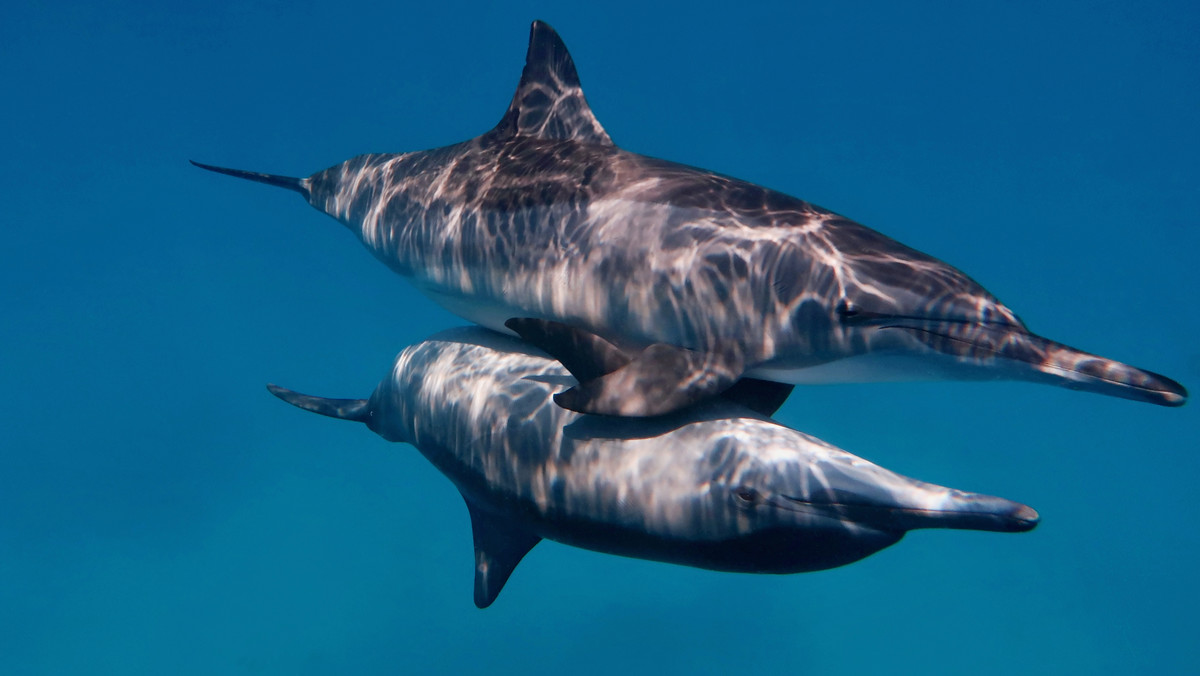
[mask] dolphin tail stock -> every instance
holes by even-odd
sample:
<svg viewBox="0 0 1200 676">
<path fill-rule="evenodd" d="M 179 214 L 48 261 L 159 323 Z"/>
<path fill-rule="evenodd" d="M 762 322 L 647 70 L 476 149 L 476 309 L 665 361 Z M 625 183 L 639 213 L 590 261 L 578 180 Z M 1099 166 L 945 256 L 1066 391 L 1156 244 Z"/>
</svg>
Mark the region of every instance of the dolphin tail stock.
<svg viewBox="0 0 1200 676">
<path fill-rule="evenodd" d="M 221 167 L 200 163 L 193 160 L 188 161 L 195 166 L 213 172 L 284 188 L 300 193 L 306 200 L 310 199 L 311 195 L 308 183 L 308 179 L 254 172 L 244 170 Z"/>
<path fill-rule="evenodd" d="M 527 318 L 511 318 L 504 324 L 525 341 L 548 353 L 563 364 L 579 382 L 577 386 L 555 395 L 555 401 L 564 408 L 583 413 L 629 417 L 648 417 L 669 413 L 719 395 L 769 418 L 778 409 L 792 391 L 793 385 L 740 377 L 742 371 L 740 359 L 735 355 L 704 353 L 664 344 L 654 344 L 632 357 L 599 336 L 557 321 Z"/>
<path fill-rule="evenodd" d="M 340 419 L 366 423 L 370 417 L 369 400 L 359 399 L 335 399 L 318 397 L 299 393 L 273 384 L 268 384 L 267 389 L 276 397 L 296 407 L 326 416 Z"/>
</svg>

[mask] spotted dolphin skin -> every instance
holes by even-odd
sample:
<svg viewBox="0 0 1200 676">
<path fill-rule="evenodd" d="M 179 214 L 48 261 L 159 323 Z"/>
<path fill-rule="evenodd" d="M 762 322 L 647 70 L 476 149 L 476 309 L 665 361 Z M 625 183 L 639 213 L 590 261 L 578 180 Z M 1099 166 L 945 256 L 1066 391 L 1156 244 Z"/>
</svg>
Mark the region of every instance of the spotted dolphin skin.
<svg viewBox="0 0 1200 676">
<path fill-rule="evenodd" d="M 1037 525 L 1037 512 L 1008 500 L 945 488 L 900 476 L 812 437 L 790 429 L 725 398 L 713 398 L 679 413 L 650 419 L 601 417 L 577 414 L 552 403 L 552 393 L 575 382 L 564 367 L 522 342 L 478 327 L 447 331 L 404 350 L 368 400 L 323 399 L 269 385 L 274 394 L 298 407 L 337 418 L 360 421 L 388 441 L 411 443 L 453 483 L 463 495 L 471 516 L 475 548 L 475 604 L 482 608 L 491 604 L 522 557 L 542 539 L 608 553 L 724 571 L 778 573 L 814 571 L 849 564 L 898 542 L 907 531 L 924 527 L 1010 532 L 1028 531 Z"/>
<path fill-rule="evenodd" d="M 1059 344 L 1030 333 L 1014 313 L 961 271 L 843 217 L 793 197 L 723 175 L 628 152 L 616 147 L 587 106 L 571 56 L 556 33 L 546 23 L 534 22 L 523 76 L 508 110 L 494 130 L 460 144 L 419 152 L 363 155 L 303 179 L 199 165 L 206 169 L 292 189 L 348 227 L 380 259 L 446 308 L 473 322 L 502 331 L 507 318 L 553 318 L 638 353 L 620 370 L 560 395 L 559 404 L 583 412 L 629 416 L 658 415 L 719 393 L 746 375 L 787 384 L 932 379 L 1016 379 L 1042 382 L 1168 406 L 1183 405 L 1187 390 L 1168 378 Z"/>
</svg>

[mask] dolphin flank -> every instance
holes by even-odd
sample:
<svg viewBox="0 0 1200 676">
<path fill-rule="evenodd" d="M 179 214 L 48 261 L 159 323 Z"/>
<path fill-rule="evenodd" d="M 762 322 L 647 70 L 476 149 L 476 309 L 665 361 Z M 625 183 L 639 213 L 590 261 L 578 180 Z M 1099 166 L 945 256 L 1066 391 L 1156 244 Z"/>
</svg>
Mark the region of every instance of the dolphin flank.
<svg viewBox="0 0 1200 676">
<path fill-rule="evenodd" d="M 491 605 L 520 560 L 542 539 L 608 553 L 723 571 L 790 574 L 850 564 L 898 542 L 908 530 L 934 527 L 1017 533 L 1035 528 L 1039 517 L 1032 508 L 1000 498 L 964 492 L 905 478 L 812 437 L 783 426 L 727 397 L 717 397 L 674 414 L 653 418 L 617 418 L 582 415 L 553 404 L 552 394 L 576 382 L 564 367 L 520 341 L 476 327 L 447 331 L 403 350 L 369 400 L 323 399 L 268 385 L 273 394 L 301 408 L 332 417 L 362 422 L 388 441 L 411 443 L 454 484 L 465 499 L 471 518 L 475 549 L 475 605 Z M 575 371 L 605 371 L 619 354 L 605 344 L 574 341 L 574 330 L 528 319 L 515 325 L 529 341 L 544 343 L 570 360 Z"/>
<path fill-rule="evenodd" d="M 533 22 L 524 72 L 509 108 L 495 129 L 457 145 L 410 153 L 362 155 L 303 179 L 196 164 L 202 168 L 290 189 L 349 228 L 373 254 L 451 312 L 500 332 L 509 318 L 552 319 L 585 331 L 633 353 L 624 366 L 562 395 L 559 403 L 581 412 L 626 416 L 662 415 L 719 393 L 747 376 L 787 384 L 929 379 L 1015 379 L 1047 383 L 1167 406 L 1184 405 L 1188 392 L 1169 378 L 1066 346 L 1032 334 L 1014 313 L 963 272 L 837 214 L 785 194 L 715 173 L 618 149 L 588 107 L 572 58 L 558 35 L 545 23 Z"/>
</svg>

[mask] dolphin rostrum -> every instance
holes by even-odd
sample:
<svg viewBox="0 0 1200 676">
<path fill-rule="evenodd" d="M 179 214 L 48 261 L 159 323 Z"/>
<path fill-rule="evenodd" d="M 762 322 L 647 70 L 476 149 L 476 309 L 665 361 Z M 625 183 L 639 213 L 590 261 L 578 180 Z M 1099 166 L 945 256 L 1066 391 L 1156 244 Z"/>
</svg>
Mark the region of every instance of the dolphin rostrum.
<svg viewBox="0 0 1200 676">
<path fill-rule="evenodd" d="M 673 414 L 655 418 L 617 418 L 582 415 L 553 404 L 551 394 L 575 381 L 563 366 L 518 340 L 476 327 L 446 331 L 402 351 L 369 400 L 323 399 L 269 385 L 273 394 L 298 407 L 333 417 L 362 422 L 386 440 L 411 443 L 459 489 L 470 511 L 475 545 L 475 605 L 490 606 L 522 557 L 543 538 L 602 552 L 723 571 L 785 573 L 820 570 L 854 562 L 897 542 L 907 531 L 924 527 L 1009 532 L 1027 531 L 1037 526 L 1038 514 L 1029 507 L 1003 499 L 945 488 L 903 477 L 772 420 L 721 396 Z M 552 331 L 540 331 L 535 322 L 520 327 L 525 335 L 547 337 L 559 351 L 571 351 Z M 572 368 L 605 370 L 602 360 L 582 352 Z"/>
<path fill-rule="evenodd" d="M 550 318 L 590 332 L 636 354 L 622 370 L 563 394 L 559 404 L 582 412 L 631 416 L 659 415 L 721 392 L 746 375 L 787 384 L 927 379 L 1017 379 L 1043 382 L 1168 406 L 1183 405 L 1187 390 L 1171 379 L 1053 342 L 1030 333 L 1014 313 L 963 272 L 848 219 L 801 200 L 728 176 L 627 152 L 615 146 L 587 105 L 572 58 L 558 35 L 547 24 L 534 21 L 523 75 L 509 108 L 495 129 L 458 145 L 411 153 L 363 155 L 302 179 L 197 164 L 202 168 L 291 189 L 348 227 L 374 255 L 449 310 L 469 320 L 500 331 L 508 318 Z M 641 385 L 648 379 L 669 396 L 650 396 Z"/>
</svg>

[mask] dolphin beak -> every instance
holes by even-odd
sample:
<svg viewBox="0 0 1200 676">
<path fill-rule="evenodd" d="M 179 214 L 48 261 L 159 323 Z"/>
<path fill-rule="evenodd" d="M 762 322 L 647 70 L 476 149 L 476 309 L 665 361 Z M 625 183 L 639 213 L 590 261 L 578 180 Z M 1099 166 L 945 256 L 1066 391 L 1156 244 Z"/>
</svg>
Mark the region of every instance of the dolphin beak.
<svg viewBox="0 0 1200 676">
<path fill-rule="evenodd" d="M 891 516 L 897 525 L 907 530 L 930 528 L 964 529 L 997 532 L 1026 532 L 1035 528 L 1041 518 L 1032 507 L 1001 498 L 985 495 L 967 493 L 951 490 L 944 505 L 931 509 L 916 509 L 908 508 L 895 510 Z"/>
<path fill-rule="evenodd" d="M 893 496 L 887 501 L 865 500 L 866 495 L 860 496 L 860 501 L 816 502 L 802 498 L 783 496 L 790 504 L 789 508 L 804 512 L 817 513 L 837 520 L 856 523 L 879 531 L 898 532 L 927 528 L 937 528 L 1005 532 L 1025 532 L 1036 528 L 1040 518 L 1037 512 L 1031 507 L 998 497 L 971 493 L 916 482 L 913 490 L 906 495 Z"/>
<path fill-rule="evenodd" d="M 311 196 L 309 185 L 309 179 L 262 173 L 216 166 L 189 160 L 192 165 L 213 172 L 284 188 L 299 193 L 308 201 Z"/>
<path fill-rule="evenodd" d="M 1182 406 L 1187 400 L 1187 390 L 1179 383 L 1165 376 L 1082 351 L 1029 333 L 1019 326 L 969 323 L 930 323 L 917 325 L 885 325 L 881 330 L 900 330 L 938 352 L 954 357 L 963 362 L 994 367 L 1003 362 L 1009 363 L 1008 377 L 1054 384 L 1068 388 L 1172 407 Z"/>
</svg>

